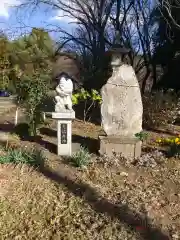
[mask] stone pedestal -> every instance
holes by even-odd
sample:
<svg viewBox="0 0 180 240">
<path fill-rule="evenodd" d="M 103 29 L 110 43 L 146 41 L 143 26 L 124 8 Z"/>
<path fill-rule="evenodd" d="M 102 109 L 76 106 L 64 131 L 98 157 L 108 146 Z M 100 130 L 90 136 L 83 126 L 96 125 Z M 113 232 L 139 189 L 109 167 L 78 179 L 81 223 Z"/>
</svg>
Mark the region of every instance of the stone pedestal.
<svg viewBox="0 0 180 240">
<path fill-rule="evenodd" d="M 53 112 L 52 114 L 52 118 L 57 120 L 57 133 L 58 143 L 57 152 L 59 156 L 71 156 L 72 152 L 72 120 L 75 119 L 75 112 L 72 110 L 66 110 L 68 111 L 60 112 Z"/>
<path fill-rule="evenodd" d="M 142 142 L 138 139 L 134 137 L 135 138 L 131 138 L 119 136 L 99 136 L 100 144 L 100 149 L 99 151 L 100 155 L 107 155 L 108 157 L 112 157 L 114 152 L 115 153 L 120 154 L 121 152 L 122 156 L 123 156 L 127 158 L 133 158 L 140 157 L 141 153 L 141 148 Z"/>
</svg>

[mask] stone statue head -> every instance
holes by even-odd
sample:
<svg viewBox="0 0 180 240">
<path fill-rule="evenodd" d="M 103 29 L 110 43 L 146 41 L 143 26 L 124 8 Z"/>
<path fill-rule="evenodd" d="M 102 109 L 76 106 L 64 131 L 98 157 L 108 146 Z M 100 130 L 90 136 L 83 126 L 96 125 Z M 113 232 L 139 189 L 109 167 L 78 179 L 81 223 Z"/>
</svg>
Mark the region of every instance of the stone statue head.
<svg viewBox="0 0 180 240">
<path fill-rule="evenodd" d="M 57 51 L 55 56 L 54 61 L 52 72 L 52 76 L 53 88 L 56 87 L 59 81 L 59 77 L 60 77 L 63 75 L 69 76 L 73 83 L 73 89 L 76 90 L 77 90 L 82 87 L 81 70 L 82 66 L 81 65 L 81 61 L 77 54 L 61 51 Z"/>
<path fill-rule="evenodd" d="M 72 81 L 73 85 L 73 90 L 76 90 L 79 86 L 78 82 L 76 81 L 78 80 L 76 80 L 71 76 L 67 73 L 66 72 L 62 72 L 56 76 L 56 80 L 57 86 L 62 78 L 63 78 L 63 81 L 65 78 L 66 81 L 70 79 Z"/>
<path fill-rule="evenodd" d="M 68 73 L 64 72 L 62 72 L 56 76 L 56 77 L 57 84 L 62 77 L 67 80 L 67 79 L 71 79 L 73 82 L 73 77 L 71 77 Z"/>
</svg>

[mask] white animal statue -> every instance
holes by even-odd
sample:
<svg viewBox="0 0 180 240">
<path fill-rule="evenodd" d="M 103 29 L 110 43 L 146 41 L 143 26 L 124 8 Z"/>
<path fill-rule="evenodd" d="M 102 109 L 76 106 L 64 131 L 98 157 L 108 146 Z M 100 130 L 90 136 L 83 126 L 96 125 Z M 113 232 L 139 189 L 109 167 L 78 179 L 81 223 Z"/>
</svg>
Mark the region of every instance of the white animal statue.
<svg viewBox="0 0 180 240">
<path fill-rule="evenodd" d="M 58 95 L 55 97 L 56 103 L 55 108 L 55 112 L 61 112 L 67 110 L 72 110 L 72 100 L 73 84 L 72 80 L 66 75 L 65 74 L 60 77 L 60 78 L 58 86 L 56 87 L 56 91 Z"/>
</svg>

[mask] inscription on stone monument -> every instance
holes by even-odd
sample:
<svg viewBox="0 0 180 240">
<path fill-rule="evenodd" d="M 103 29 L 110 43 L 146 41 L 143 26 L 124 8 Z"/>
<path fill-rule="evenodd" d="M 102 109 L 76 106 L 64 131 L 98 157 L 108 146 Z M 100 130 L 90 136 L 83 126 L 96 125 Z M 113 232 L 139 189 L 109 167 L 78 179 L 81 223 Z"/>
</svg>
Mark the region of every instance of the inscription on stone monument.
<svg viewBox="0 0 180 240">
<path fill-rule="evenodd" d="M 63 123 L 61 125 L 61 144 L 67 144 L 67 124 Z"/>
</svg>

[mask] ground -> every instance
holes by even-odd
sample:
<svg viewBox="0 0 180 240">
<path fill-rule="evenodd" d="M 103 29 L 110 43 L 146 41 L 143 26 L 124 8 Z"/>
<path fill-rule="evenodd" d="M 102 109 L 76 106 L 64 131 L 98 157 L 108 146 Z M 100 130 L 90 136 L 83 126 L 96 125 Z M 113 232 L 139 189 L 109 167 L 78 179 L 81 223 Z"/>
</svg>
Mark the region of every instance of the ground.
<svg viewBox="0 0 180 240">
<path fill-rule="evenodd" d="M 155 168 L 148 168 L 135 166 L 131 165 L 127 166 L 119 159 L 110 160 L 99 158 L 96 154 L 97 136 L 102 133 L 100 126 L 75 120 L 73 124 L 73 130 L 74 140 L 81 142 L 86 142 L 92 152 L 92 162 L 86 169 L 78 169 L 64 159 L 60 159 L 55 153 L 56 148 L 55 143 L 56 139 L 55 122 L 49 120 L 47 125 L 41 127 L 40 132 L 41 138 L 37 139 L 35 144 L 26 140 L 23 141 L 12 138 L 7 144 L 12 144 L 27 147 L 33 144 L 42 148 L 48 159 L 43 167 L 36 169 L 26 166 L 0 165 L 0 239 L 56 239 L 95 239 L 99 240 L 120 239 L 118 240 L 131 239 L 180 239 L 180 162 L 175 159 L 170 159 L 166 160 Z M 162 134 L 155 132 L 149 132 L 149 137 L 144 147 L 154 147 L 153 141 L 156 137 L 170 134 L 166 132 Z M 5 124 L 5 119 L 1 118 L 1 129 L 9 130 L 10 124 Z M 5 117 L 12 121 L 12 115 L 10 114 Z"/>
</svg>

